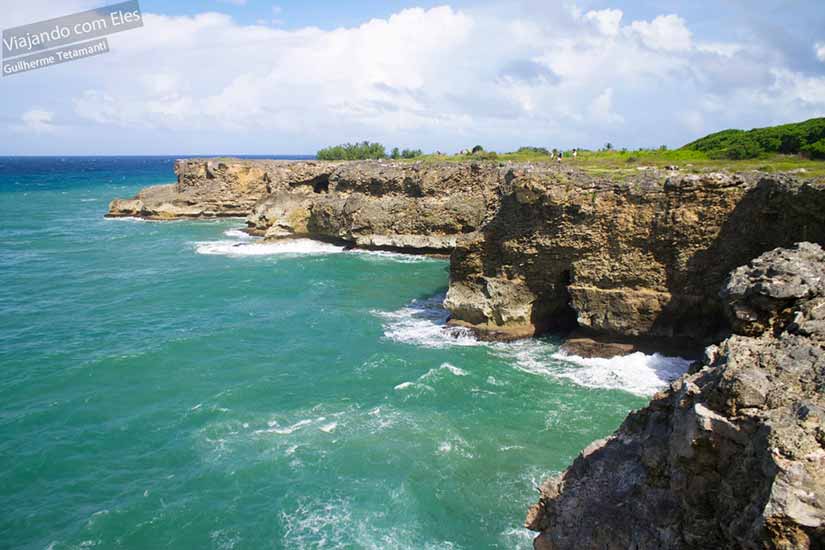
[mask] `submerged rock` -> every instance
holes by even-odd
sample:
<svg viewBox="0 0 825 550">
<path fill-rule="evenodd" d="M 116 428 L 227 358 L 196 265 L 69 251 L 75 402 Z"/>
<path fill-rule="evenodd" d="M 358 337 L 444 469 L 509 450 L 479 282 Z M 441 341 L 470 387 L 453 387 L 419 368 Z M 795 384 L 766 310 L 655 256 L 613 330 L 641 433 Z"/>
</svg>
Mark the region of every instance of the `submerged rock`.
<svg viewBox="0 0 825 550">
<path fill-rule="evenodd" d="M 812 549 L 825 547 L 825 285 L 825 253 L 817 244 L 801 243 L 790 249 L 776 249 L 733 271 L 722 292 L 736 334 L 707 349 L 703 363 L 656 396 L 648 406 L 630 414 L 616 433 L 587 447 L 566 471 L 542 484 L 540 501 L 528 512 L 527 527 L 541 533 L 534 544 L 538 550 L 736 548 Z"/>
</svg>

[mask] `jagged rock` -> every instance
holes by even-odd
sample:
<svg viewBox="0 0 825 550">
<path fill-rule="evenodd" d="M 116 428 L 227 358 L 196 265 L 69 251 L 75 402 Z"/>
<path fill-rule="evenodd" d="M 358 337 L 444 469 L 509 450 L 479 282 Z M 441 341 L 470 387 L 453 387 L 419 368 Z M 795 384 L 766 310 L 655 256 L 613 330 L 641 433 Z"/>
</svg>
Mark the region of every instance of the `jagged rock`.
<svg viewBox="0 0 825 550">
<path fill-rule="evenodd" d="M 825 265 L 815 261 L 825 256 L 823 249 L 818 245 L 810 243 L 800 243 L 797 249 L 790 251 L 779 249 L 758 258 L 749 265 L 740 267 L 733 272 L 720 294 L 726 306 L 726 313 L 735 331 L 744 334 L 758 334 L 769 330 L 782 328 L 789 320 L 783 314 L 790 304 L 796 303 L 801 299 L 806 299 L 825 294 Z"/>
<path fill-rule="evenodd" d="M 803 242 L 791 250 L 774 249 L 732 273 L 723 293 L 727 307 L 757 303 L 758 320 L 775 319 L 780 311 L 789 310 L 791 321 L 781 325 L 769 321 L 734 323 L 734 330 L 745 330 L 708 349 L 703 363 L 659 395 L 645 408 L 630 414 L 616 433 L 587 447 L 566 471 L 542 484 L 540 501 L 529 511 L 526 526 L 541 533 L 535 542 L 536 549 L 661 549 L 724 548 L 813 549 L 825 546 L 825 329 L 820 323 L 825 315 L 825 289 L 820 282 L 825 260 L 821 247 Z"/>
<path fill-rule="evenodd" d="M 108 216 L 136 216 L 154 219 L 191 218 L 225 216 L 246 216 L 250 233 L 274 239 L 295 236 L 306 236 L 344 241 L 358 247 L 449 254 L 459 238 L 478 229 L 497 199 L 497 187 L 501 176 L 499 167 L 492 163 L 419 163 L 374 161 L 354 162 L 241 160 L 237 159 L 194 159 L 176 162 L 177 184 L 145 189 L 134 199 L 112 201 Z"/>
</svg>

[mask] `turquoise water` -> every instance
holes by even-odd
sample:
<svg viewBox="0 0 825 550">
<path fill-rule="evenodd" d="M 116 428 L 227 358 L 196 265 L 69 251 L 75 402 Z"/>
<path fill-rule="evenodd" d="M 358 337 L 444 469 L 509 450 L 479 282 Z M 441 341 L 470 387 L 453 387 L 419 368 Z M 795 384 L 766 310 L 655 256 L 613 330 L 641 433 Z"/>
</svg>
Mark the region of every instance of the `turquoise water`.
<svg viewBox="0 0 825 550">
<path fill-rule="evenodd" d="M 159 223 L 103 219 L 109 199 L 133 195 L 141 186 L 172 180 L 172 160 L 154 159 L 0 159 L 0 501 L 0 548 L 146 548 L 530 548 L 530 534 L 520 526 L 542 478 L 565 467 L 583 446 L 615 429 L 629 410 L 645 404 L 644 396 L 677 374 L 682 364 L 641 356 L 623 362 L 562 362 L 552 339 L 484 346 L 463 333 L 445 331 L 439 302 L 449 281 L 446 260 L 349 252 L 306 241 L 260 249 L 231 229 L 243 226 L 242 220 Z"/>
</svg>

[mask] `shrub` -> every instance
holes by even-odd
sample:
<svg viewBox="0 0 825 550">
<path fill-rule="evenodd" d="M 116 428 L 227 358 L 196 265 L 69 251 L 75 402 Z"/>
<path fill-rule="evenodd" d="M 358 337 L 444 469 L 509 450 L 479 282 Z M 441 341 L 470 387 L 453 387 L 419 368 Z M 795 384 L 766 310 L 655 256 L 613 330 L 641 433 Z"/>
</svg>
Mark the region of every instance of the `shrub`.
<svg viewBox="0 0 825 550">
<path fill-rule="evenodd" d="M 366 141 L 359 143 L 350 143 L 334 146 L 319 150 L 316 156 L 320 160 L 354 160 L 377 159 L 387 158 L 386 152 L 384 146 L 379 143 L 373 143 Z"/>
<path fill-rule="evenodd" d="M 764 151 L 756 141 L 749 139 L 741 139 L 727 148 L 725 155 L 728 159 L 736 160 L 749 159 L 757 157 L 764 152 Z"/>
<path fill-rule="evenodd" d="M 819 141 L 825 138 L 825 118 L 817 118 L 802 122 L 764 128 L 758 128 L 747 131 L 730 129 L 712 134 L 685 145 L 682 149 L 700 151 L 705 153 L 711 158 L 727 158 L 736 159 L 753 158 L 763 153 L 773 153 L 794 154 L 803 153 L 813 156 L 814 145 Z"/>
<path fill-rule="evenodd" d="M 821 139 L 818 141 L 807 145 L 802 148 L 802 152 L 808 156 L 812 158 L 819 159 L 825 159 L 825 139 Z"/>
<path fill-rule="evenodd" d="M 515 153 L 528 154 L 538 154 L 547 156 L 551 155 L 549 150 L 543 147 L 523 146 L 518 149 Z"/>
</svg>

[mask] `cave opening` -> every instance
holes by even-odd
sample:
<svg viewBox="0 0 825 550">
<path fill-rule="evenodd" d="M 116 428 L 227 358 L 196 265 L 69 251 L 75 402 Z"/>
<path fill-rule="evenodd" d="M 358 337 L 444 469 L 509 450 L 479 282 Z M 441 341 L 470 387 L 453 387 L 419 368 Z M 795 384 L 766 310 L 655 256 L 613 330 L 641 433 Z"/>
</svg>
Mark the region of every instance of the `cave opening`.
<svg viewBox="0 0 825 550">
<path fill-rule="evenodd" d="M 324 174 L 317 177 L 313 179 L 311 183 L 314 193 L 328 193 L 330 184 L 329 179 L 329 175 Z"/>
</svg>

